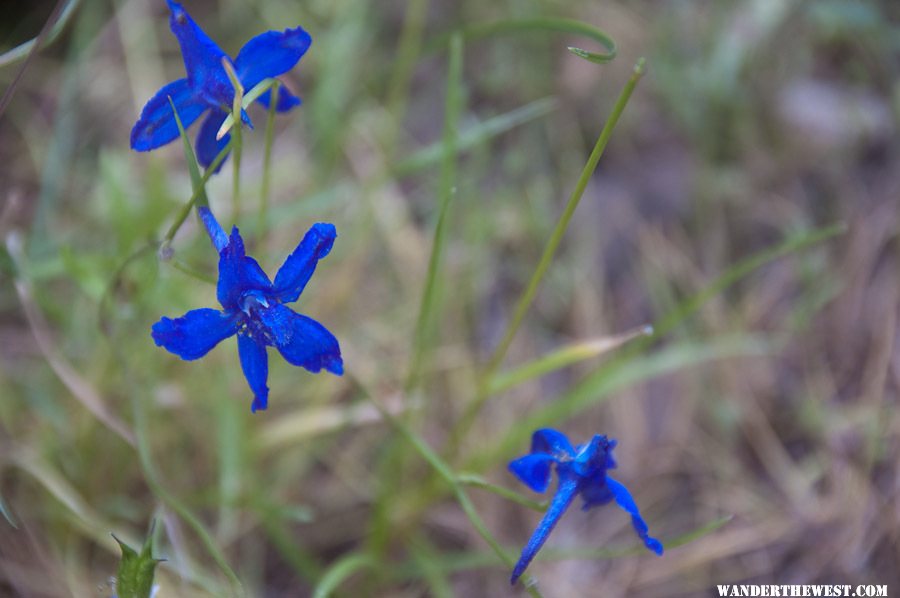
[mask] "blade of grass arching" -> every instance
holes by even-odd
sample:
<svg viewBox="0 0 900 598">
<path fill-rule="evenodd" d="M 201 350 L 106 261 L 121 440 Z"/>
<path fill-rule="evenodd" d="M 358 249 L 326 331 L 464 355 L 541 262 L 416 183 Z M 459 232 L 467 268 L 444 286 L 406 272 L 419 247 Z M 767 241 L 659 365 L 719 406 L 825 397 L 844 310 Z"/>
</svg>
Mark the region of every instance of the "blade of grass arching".
<svg viewBox="0 0 900 598">
<path fill-rule="evenodd" d="M 753 336 L 721 338 L 703 342 L 686 342 L 674 345 L 649 355 L 643 354 L 611 361 L 604 367 L 580 382 L 571 390 L 521 419 L 506 434 L 466 464 L 466 469 L 479 471 L 503 459 L 525 445 L 534 430 L 551 425 L 555 425 L 579 413 L 585 408 L 599 404 L 609 398 L 613 393 L 643 381 L 720 359 L 739 357 L 768 355 L 777 350 L 779 343 L 769 339 Z"/>
<path fill-rule="evenodd" d="M 68 2 L 57 4 L 62 6 L 60 14 L 54 19 L 53 15 L 47 20 L 47 25 L 52 24 L 51 29 L 46 33 L 42 30 L 38 36 L 0 54 L 0 68 L 10 65 L 29 56 L 33 50 L 37 51 L 41 47 L 45 47 L 56 39 L 68 23 L 81 0 L 68 0 Z"/>
<path fill-rule="evenodd" d="M 232 209 L 234 218 L 238 218 L 240 211 L 240 170 L 242 150 L 242 128 L 239 124 L 231 127 L 233 182 Z M 233 123 L 240 123 L 243 110 L 243 100 L 244 90 L 239 78 L 234 70 L 230 58 L 222 57 L 222 65 L 234 89 L 234 93 L 232 111 Z M 225 131 L 224 122 L 217 135 L 217 139 L 224 137 Z M 272 97 L 272 103 L 277 102 L 277 98 Z"/>
<path fill-rule="evenodd" d="M 455 193 L 457 126 L 462 100 L 462 75 L 463 47 L 461 37 L 456 36 L 451 40 L 448 69 L 445 111 L 444 118 L 442 164 L 438 195 L 440 199 L 439 212 L 435 230 L 426 278 L 414 334 L 410 367 L 404 387 L 406 396 L 417 383 L 434 326 L 433 317 L 438 301 L 436 290 L 441 263 L 448 219 L 447 215 L 452 197 Z"/>
<path fill-rule="evenodd" d="M 66 0 L 58 0 L 48 19 L 44 24 L 42 28 L 25 55 L 25 60 L 14 76 L 11 82 L 0 98 L 0 118 L 2 116 L 10 102 L 15 92 L 19 82 L 39 49 L 43 40 L 49 36 L 55 23 L 60 22 L 62 16 L 67 5 Z"/>
<path fill-rule="evenodd" d="M 375 569 L 380 566 L 379 562 L 366 553 L 351 553 L 338 560 L 330 567 L 325 572 L 313 591 L 313 598 L 326 598 L 332 595 L 335 590 L 345 581 L 358 571 L 368 568 Z"/>
<path fill-rule="evenodd" d="M 476 146 L 519 126 L 542 117 L 556 110 L 558 103 L 555 98 L 549 97 L 539 99 L 505 113 L 490 118 L 459 133 L 455 148 L 457 154 Z M 444 150 L 444 142 L 440 141 L 418 150 L 391 166 L 391 172 L 393 176 L 400 177 L 416 173 L 442 159 Z"/>
<path fill-rule="evenodd" d="M 259 228 L 256 235 L 263 235 L 266 230 L 268 214 L 271 172 L 271 160 L 272 148 L 274 137 L 274 127 L 276 112 L 277 100 L 280 89 L 280 83 L 276 80 L 271 87 L 270 102 L 266 123 L 262 178 L 261 183 L 260 195 Z"/>
<path fill-rule="evenodd" d="M 599 137 L 558 222 L 548 241 L 537 267 L 527 287 L 517 303 L 512 317 L 504 335 L 488 361 L 484 373 L 485 380 L 489 379 L 500 365 L 534 298 L 538 287 L 550 265 L 590 179 L 619 119 L 644 71 L 644 59 L 639 59 L 635 66 L 632 74 L 619 96 L 610 115 L 601 132 Z M 476 412 L 485 399 L 474 401 L 472 407 Z"/>
<path fill-rule="evenodd" d="M 538 501 L 527 498 L 514 491 L 508 489 L 491 483 L 479 475 L 470 473 L 461 473 L 457 475 L 457 481 L 461 484 L 486 490 L 511 501 L 537 511 L 545 511 L 549 505 L 549 501 Z"/>
<path fill-rule="evenodd" d="M 582 361 L 595 357 L 612 350 L 636 338 L 643 336 L 650 336 L 654 333 L 652 326 L 642 326 L 621 334 L 572 344 L 556 350 L 534 361 L 514 369 L 496 374 L 489 382 L 488 387 L 489 394 L 494 395 L 531 380 Z"/>
<path fill-rule="evenodd" d="M 582 58 L 598 64 L 609 62 L 615 58 L 617 54 L 616 44 L 605 32 L 593 26 L 583 22 L 571 19 L 544 17 L 522 19 L 510 19 L 489 23 L 483 23 L 468 25 L 456 31 L 467 40 L 472 40 L 512 33 L 548 31 L 584 36 L 597 42 L 604 47 L 606 51 L 597 53 L 570 46 L 569 51 Z M 446 46 L 451 34 L 438 35 L 427 48 L 428 52 Z"/>
</svg>

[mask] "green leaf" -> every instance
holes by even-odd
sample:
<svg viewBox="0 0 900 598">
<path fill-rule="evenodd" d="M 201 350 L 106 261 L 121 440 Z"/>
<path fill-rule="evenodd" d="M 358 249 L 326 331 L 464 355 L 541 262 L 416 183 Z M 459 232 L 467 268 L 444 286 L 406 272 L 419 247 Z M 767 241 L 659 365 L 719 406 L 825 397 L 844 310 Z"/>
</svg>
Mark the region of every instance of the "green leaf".
<svg viewBox="0 0 900 598">
<path fill-rule="evenodd" d="M 161 560 L 152 558 L 154 536 L 153 531 L 154 524 L 152 524 L 140 554 L 120 540 L 113 533 L 113 537 L 119 545 L 122 551 L 122 558 L 117 572 L 116 591 L 117 598 L 149 598 L 153 587 L 155 568 Z"/>
</svg>

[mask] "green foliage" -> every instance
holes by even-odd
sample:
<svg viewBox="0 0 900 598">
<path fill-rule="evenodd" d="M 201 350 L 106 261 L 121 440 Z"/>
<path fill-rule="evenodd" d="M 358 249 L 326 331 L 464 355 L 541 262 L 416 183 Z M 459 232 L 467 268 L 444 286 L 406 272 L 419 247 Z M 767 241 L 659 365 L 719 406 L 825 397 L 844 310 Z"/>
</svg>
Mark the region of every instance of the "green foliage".
<svg viewBox="0 0 900 598">
<path fill-rule="evenodd" d="M 139 553 L 113 535 L 121 550 L 121 558 L 116 577 L 116 597 L 121 598 L 150 598 L 153 589 L 154 575 L 157 565 L 164 560 L 153 558 L 153 547 L 154 543 L 153 524 Z"/>
</svg>

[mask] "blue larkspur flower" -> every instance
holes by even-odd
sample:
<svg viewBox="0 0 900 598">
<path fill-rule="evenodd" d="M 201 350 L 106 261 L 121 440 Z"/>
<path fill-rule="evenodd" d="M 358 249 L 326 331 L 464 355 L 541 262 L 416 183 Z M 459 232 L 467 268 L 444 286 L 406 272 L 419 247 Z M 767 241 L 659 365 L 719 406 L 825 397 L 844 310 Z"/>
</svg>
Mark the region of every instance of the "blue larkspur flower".
<svg viewBox="0 0 900 598">
<path fill-rule="evenodd" d="M 131 133 L 131 147 L 138 151 L 149 151 L 171 142 L 180 135 L 169 100 L 170 96 L 185 129 L 208 112 L 197 136 L 196 145 L 198 162 L 207 168 L 230 139 L 229 133 L 216 141 L 217 132 L 232 109 L 234 89 L 222 64 L 223 57 L 231 60 L 219 46 L 203 32 L 181 5 L 173 0 L 167 0 L 171 12 L 170 27 L 180 45 L 187 77 L 166 84 L 148 101 Z M 249 40 L 231 62 L 244 89 L 249 90 L 267 78 L 276 77 L 292 69 L 311 45 L 311 36 L 300 27 L 279 32 L 270 30 Z M 280 85 L 275 109 L 279 112 L 286 112 L 302 101 Z M 268 108 L 271 99 L 271 89 L 256 100 Z M 242 111 L 242 120 L 250 125 L 249 117 Z"/>
<path fill-rule="evenodd" d="M 544 543 L 562 515 L 579 493 L 584 501 L 583 510 L 608 503 L 613 500 L 623 509 L 631 515 L 633 527 L 647 548 L 659 555 L 663 553 L 662 543 L 648 535 L 648 529 L 631 495 L 623 484 L 607 476 L 607 470 L 616 468 L 612 452 L 618 442 L 603 435 L 595 435 L 589 443 L 573 448 L 565 435 L 553 429 L 541 429 L 534 432 L 532 439 L 531 453 L 511 462 L 508 469 L 535 492 L 546 492 L 551 476 L 551 467 L 555 464 L 558 477 L 558 487 L 545 515 L 524 548 L 511 576 L 511 583 L 515 584 Z"/>
<path fill-rule="evenodd" d="M 268 373 L 267 347 L 274 346 L 289 363 L 315 373 L 324 369 L 336 375 L 343 375 L 343 365 L 338 340 L 321 324 L 284 306 L 297 300 L 315 270 L 318 261 L 328 255 L 337 236 L 334 224 L 316 223 L 306 234 L 295 250 L 289 255 L 272 282 L 254 259 L 245 255 L 243 242 L 236 226 L 228 237 L 207 207 L 200 207 L 198 212 L 219 255 L 217 297 L 224 310 L 206 308 L 193 310 L 178 318 L 172 319 L 165 317 L 152 326 L 152 336 L 156 344 L 186 360 L 200 359 L 222 340 L 236 334 L 242 370 L 254 395 L 251 411 L 266 410 L 268 397 L 267 377 Z"/>
</svg>

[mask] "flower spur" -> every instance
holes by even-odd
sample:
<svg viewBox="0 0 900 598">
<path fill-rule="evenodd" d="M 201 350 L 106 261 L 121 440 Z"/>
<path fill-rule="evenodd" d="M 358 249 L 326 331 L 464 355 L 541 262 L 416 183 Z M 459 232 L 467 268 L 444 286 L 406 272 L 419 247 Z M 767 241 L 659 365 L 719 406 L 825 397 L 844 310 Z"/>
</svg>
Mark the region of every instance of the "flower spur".
<svg viewBox="0 0 900 598">
<path fill-rule="evenodd" d="M 197 136 L 196 145 L 198 162 L 207 168 L 230 139 L 229 133 L 217 140 L 217 133 L 232 108 L 234 89 L 222 64 L 223 59 L 231 60 L 220 47 L 203 32 L 181 5 L 173 0 L 166 0 L 171 11 L 170 27 L 179 42 L 185 66 L 187 77 L 166 84 L 148 101 L 131 133 L 131 148 L 138 151 L 149 151 L 171 142 L 180 135 L 169 100 L 170 96 L 186 129 L 207 111 L 208 113 Z M 306 52 L 312 41 L 310 35 L 300 27 L 279 32 L 270 30 L 253 38 L 244 45 L 232 62 L 235 71 L 244 89 L 249 90 L 267 78 L 276 77 L 290 70 Z M 284 113 L 302 102 L 292 94 L 282 85 L 279 90 L 275 109 Z M 271 89 L 256 99 L 267 108 L 271 100 Z M 242 120 L 249 125 L 249 116 L 242 110 Z"/>
<path fill-rule="evenodd" d="M 222 340 L 236 334 L 242 370 L 254 395 L 251 411 L 264 410 L 267 406 L 268 346 L 275 346 L 287 361 L 315 373 L 324 369 L 336 375 L 344 373 L 338 341 L 326 328 L 312 318 L 296 313 L 283 304 L 296 301 L 314 272 L 318 261 L 328 255 L 337 236 L 333 224 L 319 223 L 313 226 L 277 272 L 273 283 L 254 259 L 245 255 L 243 242 L 236 226 L 228 237 L 205 205 L 197 211 L 219 255 L 217 297 L 224 310 L 205 308 L 189 311 L 184 316 L 173 319 L 162 317 L 152 328 L 152 336 L 156 344 L 188 361 L 201 358 Z"/>
<path fill-rule="evenodd" d="M 648 535 L 648 529 L 629 491 L 620 483 L 606 475 L 607 470 L 617 467 L 612 454 L 617 441 L 602 435 L 595 435 L 589 443 L 573 448 L 564 434 L 552 429 L 541 429 L 534 432 L 532 439 L 531 453 L 511 462 L 508 469 L 535 492 L 546 492 L 551 476 L 551 467 L 555 464 L 559 481 L 557 490 L 543 518 L 524 548 L 511 576 L 511 583 L 515 584 L 542 546 L 562 515 L 578 494 L 584 499 L 583 510 L 608 503 L 613 500 L 624 510 L 631 515 L 633 527 L 647 548 L 659 555 L 663 554 L 663 546 L 660 541 Z"/>
</svg>

